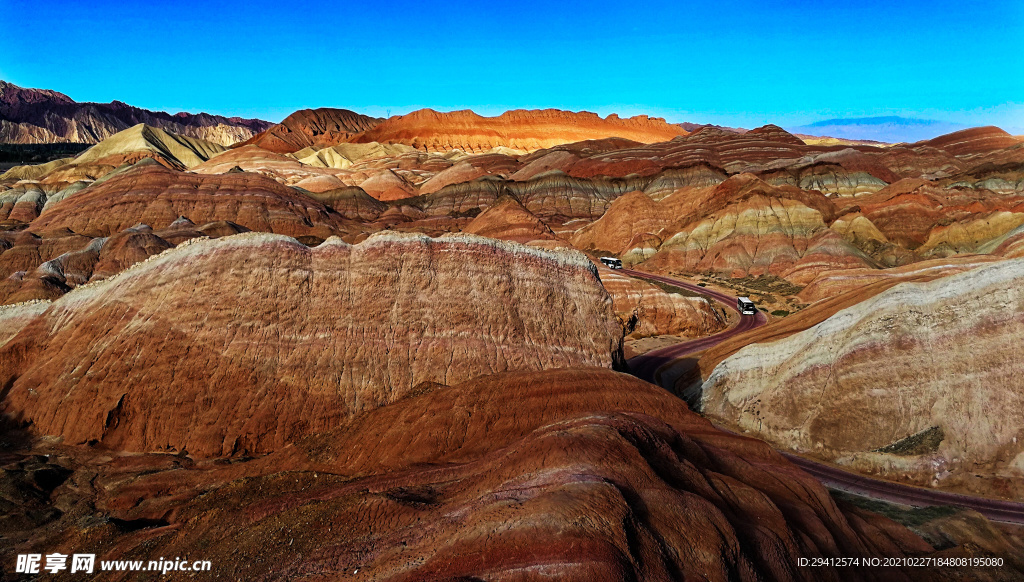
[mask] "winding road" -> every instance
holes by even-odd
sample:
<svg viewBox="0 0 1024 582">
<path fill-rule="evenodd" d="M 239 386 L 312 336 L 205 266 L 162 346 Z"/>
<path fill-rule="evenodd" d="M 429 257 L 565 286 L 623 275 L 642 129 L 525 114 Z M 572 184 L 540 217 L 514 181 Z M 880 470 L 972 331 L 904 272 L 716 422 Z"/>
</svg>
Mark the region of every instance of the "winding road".
<svg viewBox="0 0 1024 582">
<path fill-rule="evenodd" d="M 767 317 L 759 311 L 755 316 L 741 316 L 738 323 L 726 330 L 710 336 L 686 341 L 663 348 L 651 351 L 633 358 L 628 361 L 632 373 L 638 377 L 654 384 L 658 384 L 658 370 L 664 366 L 690 354 L 705 350 L 731 337 L 763 325 L 767 323 Z M 622 273 L 630 276 L 659 282 L 692 291 L 708 297 L 720 303 L 732 311 L 737 311 L 737 298 L 732 296 L 683 281 L 667 277 L 634 270 L 623 269 Z"/>
<path fill-rule="evenodd" d="M 970 496 L 892 482 L 849 472 L 835 466 L 815 461 L 779 450 L 782 455 L 829 487 L 862 496 L 911 507 L 950 505 L 971 509 L 994 521 L 1024 525 L 1024 503 Z M 767 317 L 759 311 L 755 316 L 741 316 L 737 324 L 722 332 L 706 337 L 686 341 L 646 353 L 628 360 L 632 375 L 661 386 L 661 372 L 682 358 L 707 349 L 731 337 L 767 324 Z M 633 277 L 655 281 L 692 291 L 708 297 L 736 312 L 736 297 L 676 279 L 635 270 L 623 269 L 622 273 Z"/>
</svg>

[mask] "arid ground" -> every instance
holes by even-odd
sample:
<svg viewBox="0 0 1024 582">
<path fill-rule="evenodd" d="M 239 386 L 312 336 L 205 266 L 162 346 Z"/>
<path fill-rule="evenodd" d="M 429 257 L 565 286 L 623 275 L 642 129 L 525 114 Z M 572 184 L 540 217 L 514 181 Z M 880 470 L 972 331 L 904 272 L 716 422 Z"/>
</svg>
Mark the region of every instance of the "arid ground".
<svg viewBox="0 0 1024 582">
<path fill-rule="evenodd" d="M 794 135 L 773 124 L 747 130 L 556 110 L 514 110 L 495 117 L 425 109 L 384 119 L 332 108 L 298 110 L 280 122 L 148 111 L 123 104 L 78 103 L 60 93 L 0 84 L 0 136 L 6 163 L 0 185 L 0 578 L 11 579 L 16 554 L 89 551 L 109 561 L 184 556 L 211 561 L 211 573 L 169 573 L 169 579 L 283 580 L 1024 580 L 1024 520 L 984 512 L 983 503 L 1024 504 L 1024 140 L 995 127 L 976 127 L 914 143 L 890 144 Z M 820 481 L 815 466 L 861 482 L 915 486 L 921 503 Z M 800 566 L 805 558 L 899 558 L 895 567 Z M 936 558 L 1001 558 L 1001 567 L 939 567 Z M 149 580 L 145 573 L 100 572 L 95 580 Z M 757 316 L 737 313 L 737 295 L 755 302 Z M 600 257 L 620 258 L 624 270 L 609 268 Z"/>
</svg>

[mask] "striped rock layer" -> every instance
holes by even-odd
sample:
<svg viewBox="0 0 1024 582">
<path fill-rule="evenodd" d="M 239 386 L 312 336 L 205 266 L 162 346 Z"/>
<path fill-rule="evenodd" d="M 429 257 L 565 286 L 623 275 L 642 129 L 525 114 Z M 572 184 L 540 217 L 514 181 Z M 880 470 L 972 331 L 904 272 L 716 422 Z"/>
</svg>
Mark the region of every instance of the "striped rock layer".
<svg viewBox="0 0 1024 582">
<path fill-rule="evenodd" d="M 903 283 L 840 311 L 814 326 L 774 342 L 751 344 L 719 363 L 703 386 L 702 409 L 709 417 L 754 433 L 782 447 L 816 455 L 864 471 L 933 486 L 1019 498 L 1024 492 L 1024 404 L 1020 375 L 1024 329 L 1024 259 L 1010 259 L 923 283 Z M 935 437 L 933 444 L 913 444 L 929 434 Z"/>
<path fill-rule="evenodd" d="M 68 443 L 94 442 L 130 451 L 185 450 L 200 456 L 273 450 L 307 432 L 326 430 L 356 414 L 397 400 L 422 385 L 457 383 L 483 374 L 585 365 L 611 367 L 621 360 L 622 330 L 592 264 L 578 253 L 557 253 L 465 235 L 436 240 L 420 235 L 379 235 L 353 247 L 334 238 L 313 250 L 285 236 L 254 233 L 182 244 L 109 279 L 75 289 L 58 300 L 0 349 L 0 384 L 8 387 L 3 413 L 30 426 L 34 434 L 60 436 Z"/>
</svg>

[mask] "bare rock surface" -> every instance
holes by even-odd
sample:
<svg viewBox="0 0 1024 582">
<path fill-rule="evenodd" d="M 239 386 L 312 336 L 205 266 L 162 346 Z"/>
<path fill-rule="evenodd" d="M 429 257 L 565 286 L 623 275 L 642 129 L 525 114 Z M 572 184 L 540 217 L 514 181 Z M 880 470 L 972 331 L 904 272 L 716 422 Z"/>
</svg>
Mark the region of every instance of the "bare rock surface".
<svg viewBox="0 0 1024 582">
<path fill-rule="evenodd" d="M 430 109 L 422 109 L 403 116 L 396 116 L 353 138 L 356 143 L 374 142 L 406 144 L 427 151 L 446 151 L 457 149 L 467 152 L 487 151 L 499 146 L 528 151 L 584 140 L 617 137 L 649 143 L 663 141 L 688 133 L 679 126 L 667 123 L 664 119 L 641 116 L 621 118 L 614 114 L 604 118 L 589 112 L 571 112 L 552 109 L 527 111 L 523 110 L 508 111 L 497 117 L 483 117 L 471 111 L 438 112 Z"/>
<path fill-rule="evenodd" d="M 499 239 L 525 243 L 536 240 L 552 240 L 557 238 L 550 228 L 528 210 L 517 200 L 510 196 L 505 196 L 476 217 L 464 228 L 462 232 Z"/>
<path fill-rule="evenodd" d="M 145 110 L 116 101 L 107 104 L 95 103 L 78 103 L 58 91 L 22 88 L 0 79 L 0 143 L 18 143 L 22 144 L 67 142 L 86 143 L 97 143 L 123 130 L 142 123 L 178 134 L 208 141 L 226 146 L 247 139 L 268 128 L 271 123 L 256 119 L 231 118 L 203 113 L 191 114 L 183 112 L 175 114 Z"/>
<path fill-rule="evenodd" d="M 815 326 L 778 341 L 748 345 L 717 365 L 703 387 L 703 412 L 722 422 L 755 433 L 780 447 L 805 452 L 866 472 L 935 487 L 1020 499 L 1024 496 L 1024 429 L 1018 420 L 1024 415 L 1024 395 L 1020 383 L 1021 339 L 1024 335 L 1024 260 L 1014 258 L 924 283 L 903 283 L 840 311 Z"/>
<path fill-rule="evenodd" d="M 604 267 L 598 267 L 602 282 L 612 297 L 616 314 L 625 322 L 632 322 L 632 330 L 627 337 L 632 339 L 651 336 L 670 335 L 688 338 L 700 337 L 719 332 L 727 326 L 727 316 L 718 309 L 706 297 L 688 296 L 661 289 L 652 284 Z"/>
<path fill-rule="evenodd" d="M 103 446 L 133 451 L 186 450 L 201 456 L 273 450 L 309 431 L 326 430 L 359 413 L 394 401 L 427 382 L 453 383 L 496 372 L 587 365 L 610 367 L 621 362 L 622 330 L 591 262 L 576 252 L 552 252 L 466 235 L 434 240 L 421 235 L 381 234 L 353 247 L 334 238 L 312 250 L 288 237 L 255 233 L 179 245 L 116 276 L 69 292 L 6 344 L 0 357 L 0 385 L 9 386 L 3 412 L 39 435 L 61 435 L 67 443 L 100 442 Z"/>
<path fill-rule="evenodd" d="M 250 173 L 203 175 L 178 172 L 155 164 L 149 164 L 136 167 L 86 189 L 50 207 L 30 225 L 33 230 L 47 230 L 64 228 L 94 236 L 108 236 L 139 223 L 145 223 L 156 229 L 165 228 L 180 216 L 187 216 L 197 224 L 228 220 L 254 231 L 273 232 L 296 236 L 311 234 L 325 238 L 342 230 L 340 217 L 315 200 L 264 176 Z"/>
<path fill-rule="evenodd" d="M 800 568 L 799 557 L 821 557 L 934 555 L 934 549 L 909 530 L 878 515 L 841 505 L 816 481 L 761 442 L 717 430 L 664 390 L 607 369 L 593 367 L 497 374 L 449 386 L 435 386 L 359 416 L 327 433 L 312 435 L 263 459 L 205 461 L 182 455 L 128 455 L 91 459 L 87 450 L 51 449 L 49 470 L 73 469 L 52 496 L 66 511 L 36 527 L 15 530 L 12 551 L 71 549 L 85 544 L 111 559 L 149 559 L 151 555 L 196 556 L 211 560 L 215 575 L 230 579 L 267 580 L 300 576 L 320 580 L 342 577 L 355 580 L 680 580 L 910 580 L 938 573 L 923 569 Z M 10 468 L 7 479 L 48 468 L 31 457 Z"/>
</svg>

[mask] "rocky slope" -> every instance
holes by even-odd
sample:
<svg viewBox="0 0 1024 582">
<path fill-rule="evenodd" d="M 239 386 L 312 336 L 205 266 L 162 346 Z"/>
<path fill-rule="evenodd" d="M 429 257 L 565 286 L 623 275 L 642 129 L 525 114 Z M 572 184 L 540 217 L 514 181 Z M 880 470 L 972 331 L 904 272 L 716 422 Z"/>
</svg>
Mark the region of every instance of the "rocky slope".
<svg viewBox="0 0 1024 582">
<path fill-rule="evenodd" d="M 1024 333 L 1024 260 L 1016 259 L 993 263 L 926 283 L 903 283 L 839 312 L 815 326 L 776 342 L 752 344 L 719 363 L 703 386 L 702 409 L 712 418 L 757 434 L 779 446 L 822 457 L 858 470 L 927 485 L 1019 499 L 1024 492 L 1024 435 L 1017 420 L 1024 412 L 1024 397 L 1019 384 L 1020 339 Z"/>
<path fill-rule="evenodd" d="M 632 339 L 654 336 L 669 335 L 686 338 L 703 337 L 720 331 L 727 326 L 727 316 L 706 298 L 683 295 L 663 290 L 650 283 L 624 275 L 614 270 L 598 267 L 602 282 L 613 300 L 614 310 L 629 332 L 627 338 Z"/>
<path fill-rule="evenodd" d="M 814 190 L 810 192 L 787 186 L 774 187 L 749 174 L 739 174 L 713 188 L 698 192 L 676 207 L 682 217 L 656 234 L 663 241 L 657 252 L 643 264 L 648 268 L 690 271 L 720 271 L 735 277 L 769 274 L 781 276 L 798 283 L 809 281 L 820 271 L 838 266 L 863 268 L 874 262 L 863 253 L 849 244 L 827 226 L 835 217 L 835 207 L 829 199 Z"/>
<path fill-rule="evenodd" d="M 656 202 L 643 192 L 637 191 L 623 195 L 614 200 L 606 211 L 600 218 L 575 232 L 570 240 L 579 249 L 599 249 L 616 254 L 625 254 L 631 249 L 630 244 L 639 235 L 649 235 L 658 233 L 672 222 L 673 214 L 668 208 Z"/>
<path fill-rule="evenodd" d="M 944 150 L 954 155 L 977 154 L 1019 145 L 1020 141 L 1002 129 L 992 126 L 971 128 L 950 133 L 913 145 L 921 147 L 930 147 Z"/>
<path fill-rule="evenodd" d="M 51 233 L 47 238 L 22 235 L 14 239 L 13 247 L 0 256 L 0 269 L 15 269 L 6 279 L 0 280 L 0 304 L 13 304 L 26 301 L 57 298 L 75 287 L 111 277 L 133 265 L 187 240 L 203 237 L 217 238 L 247 231 L 242 226 L 226 221 L 196 225 L 186 218 L 182 217 L 157 232 L 146 224 L 138 224 L 108 237 L 89 238 L 75 235 L 69 231 Z M 68 245 L 77 243 L 83 246 L 74 250 L 67 250 Z"/>
<path fill-rule="evenodd" d="M 457 149 L 467 152 L 480 152 L 502 147 L 531 151 L 584 140 L 618 137 L 646 143 L 665 141 L 688 133 L 679 126 L 667 123 L 663 119 L 640 116 L 623 119 L 613 114 L 604 119 L 593 113 L 583 112 L 578 113 L 556 110 L 508 111 L 497 117 L 483 117 L 467 110 L 444 113 L 428 109 L 424 109 L 383 121 L 380 125 L 353 138 L 356 143 L 376 142 L 405 144 L 427 151 L 446 151 Z"/>
<path fill-rule="evenodd" d="M 87 188 L 47 208 L 30 226 L 34 231 L 47 231 L 65 228 L 91 236 L 108 236 L 140 223 L 159 229 L 167 226 L 183 215 L 198 224 L 227 220 L 254 231 L 273 232 L 295 236 L 308 235 L 326 238 L 342 230 L 340 217 L 315 200 L 264 176 L 251 173 L 237 173 L 206 175 L 179 172 L 152 163 L 137 165 L 115 176 Z"/>
<path fill-rule="evenodd" d="M 185 454 L 90 457 L 87 449 L 53 448 L 49 457 L 24 458 L 3 474 L 14 491 L 48 472 L 62 476 L 46 502 L 33 501 L 36 513 L 25 512 L 10 530 L 12 551 L 71 549 L 85 544 L 107 558 L 148 559 L 153 555 L 199 556 L 212 562 L 215 575 L 232 579 L 265 580 L 296 576 L 361 580 L 463 579 L 658 580 L 907 580 L 939 574 L 926 569 L 800 568 L 799 557 L 937 555 L 919 536 L 884 518 L 835 501 L 821 485 L 760 442 L 718 431 L 661 389 L 598 367 L 551 371 L 503 373 L 449 386 L 436 386 L 366 413 L 324 434 L 314 435 L 264 458 L 205 461 Z M 972 571 L 945 570 L 950 579 L 966 579 Z M 940 555 L 964 555 L 964 548 L 953 548 Z M 61 512 L 47 511 L 50 503 L 66 508 Z"/>
<path fill-rule="evenodd" d="M 109 137 L 73 159 L 72 164 L 91 164 L 119 166 L 125 163 L 133 163 L 142 157 L 150 157 L 181 168 L 192 168 L 225 151 L 225 147 L 204 140 L 185 137 L 164 131 L 159 128 L 143 124 L 139 124 Z"/>
<path fill-rule="evenodd" d="M 311 431 L 327 430 L 361 412 L 388 404 L 431 382 L 452 383 L 505 370 L 533 370 L 580 365 L 611 366 L 620 362 L 622 330 L 592 264 L 578 253 L 553 253 L 467 235 L 434 240 L 423 236 L 383 234 L 352 247 L 335 238 L 313 249 L 284 236 L 253 233 L 184 245 L 146 261 L 111 279 L 74 289 L 3 346 L 0 385 L 8 386 L 3 413 L 29 425 L 34 435 L 59 434 L 69 443 L 96 441 L 108 447 L 135 451 L 186 450 L 201 456 L 270 451 Z"/>
<path fill-rule="evenodd" d="M 492 238 L 524 243 L 537 240 L 552 240 L 557 238 L 550 228 L 528 210 L 517 200 L 510 196 L 504 196 L 498 200 L 486 210 L 474 218 L 462 231 L 468 233 Z"/>
<path fill-rule="evenodd" d="M 0 143 L 56 143 L 60 142 L 97 143 L 121 131 L 139 124 L 144 124 L 187 137 L 195 138 L 226 146 L 248 139 L 271 126 L 270 122 L 254 119 L 230 118 L 202 113 L 198 114 L 153 112 L 115 101 L 108 104 L 92 103 L 78 103 L 56 91 L 22 88 L 0 80 Z"/>
<path fill-rule="evenodd" d="M 319 149 L 346 142 L 354 135 L 371 129 L 381 122 L 381 119 L 362 115 L 346 109 L 320 108 L 300 110 L 286 117 L 281 123 L 271 126 L 261 133 L 237 145 L 254 145 L 276 153 L 290 153 L 309 148 Z"/>
</svg>

